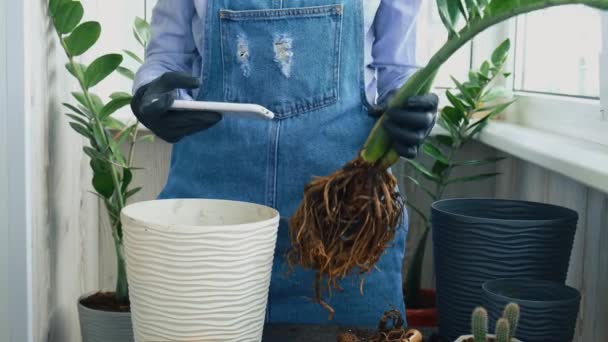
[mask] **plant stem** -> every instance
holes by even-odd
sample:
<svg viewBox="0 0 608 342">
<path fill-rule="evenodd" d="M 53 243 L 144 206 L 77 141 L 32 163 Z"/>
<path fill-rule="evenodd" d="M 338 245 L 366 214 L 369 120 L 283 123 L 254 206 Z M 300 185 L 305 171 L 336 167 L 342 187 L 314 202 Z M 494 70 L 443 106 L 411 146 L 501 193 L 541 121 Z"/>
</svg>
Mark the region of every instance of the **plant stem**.
<svg viewBox="0 0 608 342">
<path fill-rule="evenodd" d="M 423 94 L 423 90 L 432 82 L 432 78 L 443 64 L 458 50 L 479 33 L 496 24 L 516 16 L 545 8 L 569 4 L 583 4 L 598 8 L 608 9 L 608 0 L 534 0 L 508 10 L 473 21 L 462 29 L 457 36 L 450 38 L 447 42 L 430 60 L 428 64 L 413 75 L 399 91 L 388 107 L 395 108 L 403 107 L 411 96 Z M 392 165 L 400 159 L 391 150 L 391 142 L 389 137 L 382 125 L 384 117 L 378 120 L 360 154 L 361 158 L 370 163 L 374 164 L 383 158 L 382 166 Z"/>
<path fill-rule="evenodd" d="M 118 240 L 119 238 L 115 233 L 114 237 L 115 243 L 115 248 L 117 260 L 117 270 L 116 293 L 116 298 L 119 303 L 125 304 L 129 302 L 129 291 L 127 277 L 127 273 L 124 252 L 123 246 L 122 242 Z"/>
</svg>

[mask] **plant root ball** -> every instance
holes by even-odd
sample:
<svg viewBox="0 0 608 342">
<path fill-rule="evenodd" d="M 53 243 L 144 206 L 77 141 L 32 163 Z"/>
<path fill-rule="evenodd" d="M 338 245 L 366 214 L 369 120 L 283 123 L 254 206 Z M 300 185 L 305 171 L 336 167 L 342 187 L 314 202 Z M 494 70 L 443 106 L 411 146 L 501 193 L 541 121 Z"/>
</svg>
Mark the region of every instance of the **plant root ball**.
<svg viewBox="0 0 608 342">
<path fill-rule="evenodd" d="M 306 269 L 316 270 L 315 301 L 324 306 L 330 313 L 330 320 L 335 311 L 321 298 L 324 291 L 330 292 L 332 288 L 340 290 L 339 282 L 348 275 L 357 274 L 362 276 L 371 271 L 395 236 L 397 228 L 403 216 L 404 207 L 402 198 L 397 191 L 397 180 L 388 170 L 368 163 L 359 158 L 348 163 L 340 170 L 329 176 L 316 178 L 306 186 L 303 200 L 290 221 L 290 236 L 292 247 L 286 257 L 291 268 L 298 265 Z M 360 290 L 363 291 L 363 276 Z"/>
</svg>

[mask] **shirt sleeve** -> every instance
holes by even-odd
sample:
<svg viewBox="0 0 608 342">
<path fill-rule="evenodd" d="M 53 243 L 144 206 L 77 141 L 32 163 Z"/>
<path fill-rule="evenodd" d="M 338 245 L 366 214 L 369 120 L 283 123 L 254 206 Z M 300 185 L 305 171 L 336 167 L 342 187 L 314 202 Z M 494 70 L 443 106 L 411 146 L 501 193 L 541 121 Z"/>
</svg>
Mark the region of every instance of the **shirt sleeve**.
<svg viewBox="0 0 608 342">
<path fill-rule="evenodd" d="M 374 34 L 375 38 L 372 50 L 373 61 L 371 67 L 376 70 L 377 90 L 378 97 L 376 103 L 383 104 L 392 91 L 401 87 L 420 67 L 416 59 L 416 20 L 423 0 L 382 0 L 374 21 Z"/>
<path fill-rule="evenodd" d="M 192 31 L 192 22 L 195 15 L 194 0 L 159 0 L 153 11 L 151 23 L 151 38 L 145 54 L 145 61 L 136 74 L 133 88 L 134 92 L 142 86 L 152 81 L 167 72 L 183 72 L 192 74 L 194 60 L 198 57 L 198 53 Z M 192 99 L 185 90 L 179 90 L 179 96 L 184 99 Z"/>
</svg>

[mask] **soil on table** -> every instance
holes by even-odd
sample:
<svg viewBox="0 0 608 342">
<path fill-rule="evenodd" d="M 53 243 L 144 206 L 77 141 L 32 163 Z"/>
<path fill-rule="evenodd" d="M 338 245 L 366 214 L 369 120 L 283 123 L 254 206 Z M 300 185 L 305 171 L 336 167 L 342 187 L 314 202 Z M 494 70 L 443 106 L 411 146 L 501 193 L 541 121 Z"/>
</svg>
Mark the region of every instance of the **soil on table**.
<svg viewBox="0 0 608 342">
<path fill-rule="evenodd" d="M 91 309 L 100 311 L 115 312 L 130 312 L 130 303 L 125 304 L 117 302 L 116 297 L 114 292 L 99 292 L 95 294 L 81 300 L 80 303 L 84 306 Z"/>
</svg>

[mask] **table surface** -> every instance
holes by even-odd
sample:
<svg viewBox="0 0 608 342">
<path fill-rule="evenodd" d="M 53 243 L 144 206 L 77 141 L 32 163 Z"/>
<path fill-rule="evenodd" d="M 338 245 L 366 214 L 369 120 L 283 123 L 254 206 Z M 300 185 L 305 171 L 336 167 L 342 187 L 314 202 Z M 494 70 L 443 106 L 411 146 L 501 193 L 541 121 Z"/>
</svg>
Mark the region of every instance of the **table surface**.
<svg viewBox="0 0 608 342">
<path fill-rule="evenodd" d="M 336 342 L 338 333 L 346 330 L 337 326 L 298 325 L 269 325 L 265 327 L 264 336 L 262 342 Z M 431 335 L 433 331 L 429 330 L 419 329 L 426 338 Z"/>
</svg>

